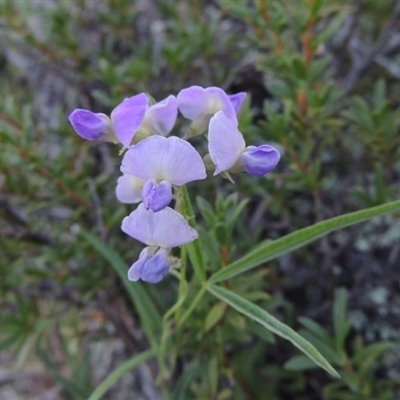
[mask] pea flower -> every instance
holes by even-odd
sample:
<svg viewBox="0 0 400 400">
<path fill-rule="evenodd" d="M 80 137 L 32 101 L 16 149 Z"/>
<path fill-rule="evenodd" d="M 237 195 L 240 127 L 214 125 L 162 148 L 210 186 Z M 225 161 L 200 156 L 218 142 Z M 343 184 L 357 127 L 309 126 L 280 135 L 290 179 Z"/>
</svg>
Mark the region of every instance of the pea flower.
<svg viewBox="0 0 400 400">
<path fill-rule="evenodd" d="M 203 88 L 199 86 L 192 86 L 180 91 L 177 96 L 178 107 L 183 116 L 194 121 L 189 129 L 189 134 L 187 138 L 207 132 L 209 121 L 212 116 L 219 111 L 224 111 L 229 118 L 236 119 L 247 93 L 243 92 L 233 95 L 227 95 L 221 88 L 213 87 Z"/>
<path fill-rule="evenodd" d="M 102 113 L 94 113 L 88 110 L 80 109 L 75 110 L 69 115 L 69 120 L 76 132 L 83 138 L 87 140 L 101 140 L 116 143 L 121 142 L 125 147 L 129 147 L 134 137 L 136 142 L 150 135 L 167 135 L 172 129 L 176 121 L 177 115 L 177 101 L 174 96 L 170 96 L 162 101 L 150 106 L 148 97 L 144 93 L 140 93 L 123 101 L 112 111 L 110 117 Z"/>
<path fill-rule="evenodd" d="M 209 155 L 216 168 L 214 175 L 218 174 L 225 171 L 236 173 L 244 171 L 253 176 L 262 176 L 272 171 L 276 166 L 280 159 L 280 154 L 274 147 L 269 145 L 253 146 L 246 147 L 245 141 L 242 134 L 238 129 L 238 123 L 236 119 L 229 118 L 229 116 L 220 110 L 211 118 L 210 123 L 208 137 L 209 143 L 208 147 L 209 151 Z"/>
<path fill-rule="evenodd" d="M 142 202 L 142 197 L 141 193 L 145 182 L 141 179 L 129 174 L 124 174 L 118 178 L 116 189 L 116 196 L 118 200 L 122 203 L 130 204 Z"/>
<path fill-rule="evenodd" d="M 184 140 L 174 136 L 167 138 L 160 136 L 150 136 L 132 147 L 127 151 L 122 160 L 121 171 L 125 174 L 131 175 L 144 181 L 144 184 L 141 193 L 145 208 L 156 212 L 161 210 L 168 206 L 172 199 L 172 185 L 180 186 L 192 181 L 206 179 L 206 173 L 205 167 L 201 157 L 191 144 Z"/>
<path fill-rule="evenodd" d="M 141 252 L 137 261 L 133 263 L 128 272 L 128 280 L 135 281 L 142 280 L 151 283 L 157 283 L 163 279 L 168 273 L 170 266 L 168 258 L 168 253 L 170 249 L 190 242 L 194 240 L 198 237 L 197 231 L 191 227 L 181 214 L 168 207 L 156 213 L 150 210 L 146 210 L 144 205 L 140 204 L 137 209 L 128 216 L 123 219 L 121 228 L 123 232 L 147 245 Z"/>
</svg>

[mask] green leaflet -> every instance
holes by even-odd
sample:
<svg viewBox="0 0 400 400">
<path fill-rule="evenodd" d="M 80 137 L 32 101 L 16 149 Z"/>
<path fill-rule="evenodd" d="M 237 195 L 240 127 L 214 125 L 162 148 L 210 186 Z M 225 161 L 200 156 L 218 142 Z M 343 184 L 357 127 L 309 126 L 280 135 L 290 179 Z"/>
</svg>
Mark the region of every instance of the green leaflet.
<svg viewBox="0 0 400 400">
<path fill-rule="evenodd" d="M 314 346 L 298 334 L 292 329 L 258 306 L 231 291 L 215 285 L 210 285 L 206 289 L 216 297 L 225 302 L 235 309 L 263 326 L 270 331 L 290 341 L 313 361 L 318 365 L 324 369 L 334 377 L 340 377 L 335 370 L 325 359 Z"/>
<path fill-rule="evenodd" d="M 276 240 L 263 242 L 257 246 L 247 254 L 214 274 L 210 277 L 209 282 L 214 283 L 222 281 L 231 278 L 263 263 L 269 261 L 305 245 L 333 231 L 365 221 L 373 217 L 385 214 L 400 209 L 400 199 L 389 203 L 346 214 L 326 220 L 296 231 Z"/>
</svg>

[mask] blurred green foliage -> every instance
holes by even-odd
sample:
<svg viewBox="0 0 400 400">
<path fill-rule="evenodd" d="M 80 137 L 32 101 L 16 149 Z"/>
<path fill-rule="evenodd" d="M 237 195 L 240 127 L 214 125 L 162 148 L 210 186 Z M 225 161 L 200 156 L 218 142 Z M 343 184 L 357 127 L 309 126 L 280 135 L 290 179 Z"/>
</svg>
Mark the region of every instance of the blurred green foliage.
<svg viewBox="0 0 400 400">
<path fill-rule="evenodd" d="M 94 388 L 92 342 L 122 340 L 126 358 L 141 352 L 160 339 L 163 350 L 151 384 L 167 399 L 387 399 L 399 397 L 399 379 L 390 374 L 399 358 L 389 365 L 381 354 L 394 345 L 383 341 L 364 344 L 366 332 L 354 332 L 345 314 L 346 307 L 362 307 L 357 283 L 360 279 L 351 266 L 363 259 L 376 260 L 378 250 L 382 267 L 395 264 L 399 254 L 396 234 L 383 243 L 378 239 L 396 225 L 396 219 L 385 218 L 337 233 L 311 246 L 227 282 L 228 287 L 295 327 L 297 315 L 309 315 L 300 319 L 306 336 L 339 371 L 344 380 L 334 382 L 288 345 L 207 293 L 200 297 L 171 278 L 156 286 L 140 284 L 139 294 L 127 288 L 101 252 L 89 241 L 87 232 L 113 251 L 128 265 L 137 257 L 141 247 L 120 232 L 120 223 L 130 208 L 117 202 L 114 192 L 118 171 L 117 150 L 111 144 L 83 142 L 67 123 L 67 116 L 77 106 L 107 113 L 125 97 L 143 91 L 159 100 L 190 85 L 220 86 L 230 92 L 247 91 L 249 96 L 240 116 L 240 127 L 248 143 L 274 143 L 284 155 L 277 171 L 264 178 L 235 177 L 235 185 L 218 177 L 188 188 L 197 204 L 201 249 L 209 274 L 241 256 L 260 240 L 277 238 L 302 227 L 347 212 L 399 199 L 400 151 L 400 82 L 396 73 L 399 49 L 389 39 L 399 28 L 390 22 L 399 7 L 396 2 L 320 0 L 291 2 L 282 0 L 226 1 L 56 1 L 18 2 L 4 0 L 0 2 L 0 84 L 2 96 L 0 107 L 0 351 L 11 351 L 16 357 L 10 368 L 22 368 L 30 357 L 38 356 L 54 381 L 62 384 L 62 399 L 86 399 Z M 351 301 L 347 304 L 345 291 L 338 290 L 333 306 L 333 324 L 326 317 L 336 287 L 346 284 Z M 363 252 L 354 245 L 356 235 L 364 238 Z M 145 308 L 138 310 L 135 295 L 146 299 Z M 183 134 L 187 126 L 181 123 L 176 134 Z M 187 305 L 197 303 L 197 308 L 188 314 Z M 175 304 L 177 291 L 185 304 Z M 367 51 L 381 44 L 372 56 Z M 361 294 L 369 293 L 371 286 L 366 285 Z"/>
</svg>

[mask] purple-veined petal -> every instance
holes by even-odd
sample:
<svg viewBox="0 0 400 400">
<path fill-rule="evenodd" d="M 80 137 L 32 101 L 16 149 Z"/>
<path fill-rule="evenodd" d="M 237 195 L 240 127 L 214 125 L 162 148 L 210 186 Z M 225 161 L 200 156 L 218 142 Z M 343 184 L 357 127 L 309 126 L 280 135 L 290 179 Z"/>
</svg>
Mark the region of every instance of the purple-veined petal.
<svg viewBox="0 0 400 400">
<path fill-rule="evenodd" d="M 236 117 L 236 115 L 234 107 L 229 99 L 228 95 L 220 88 L 214 87 L 203 88 L 199 86 L 192 86 L 182 90 L 177 94 L 178 108 L 184 117 L 193 120 L 199 117 L 209 114 L 214 114 L 222 109 L 229 117 Z"/>
<path fill-rule="evenodd" d="M 170 133 L 174 126 L 177 118 L 178 110 L 177 101 L 175 96 L 171 95 L 163 100 L 149 107 L 146 112 L 142 126 L 152 134 L 166 136 Z"/>
<path fill-rule="evenodd" d="M 129 149 L 124 156 L 122 162 L 121 171 L 138 177 L 144 180 L 153 179 L 159 181 L 166 180 L 175 185 L 182 185 L 191 181 L 205 179 L 206 175 L 205 167 L 201 157 L 192 145 L 184 140 L 174 136 L 167 138 L 157 135 L 148 137 Z"/>
<path fill-rule="evenodd" d="M 157 283 L 161 281 L 169 272 L 170 264 L 168 258 L 167 251 L 163 249 L 159 249 L 152 257 L 147 260 L 141 271 L 141 275 L 140 277 L 143 281 L 151 283 Z"/>
<path fill-rule="evenodd" d="M 68 119 L 75 130 L 81 137 L 87 140 L 97 140 L 102 139 L 106 136 L 110 134 L 111 130 L 111 123 L 109 118 L 105 114 L 99 113 L 94 113 L 88 110 L 80 109 L 75 109 L 70 115 Z"/>
<path fill-rule="evenodd" d="M 123 232 L 149 246 L 157 246 L 165 248 L 177 247 L 195 240 L 198 236 L 197 231 L 190 227 L 188 223 L 181 214 L 168 207 L 158 212 L 154 212 L 146 209 L 142 202 L 131 214 L 123 219 L 121 228 Z"/>
<path fill-rule="evenodd" d="M 143 180 L 134 176 L 126 174 L 124 174 L 118 178 L 116 189 L 116 197 L 121 203 L 125 203 L 129 204 L 138 203 L 142 200 L 141 192 L 144 184 Z"/>
<path fill-rule="evenodd" d="M 128 272 L 128 279 L 132 281 L 136 281 L 140 279 L 146 282 L 153 283 L 157 283 L 161 281 L 168 273 L 170 266 L 166 250 L 160 249 L 154 253 L 154 250 L 147 247 L 140 252 L 139 260 L 134 263 L 131 267 Z"/>
<path fill-rule="evenodd" d="M 150 179 L 144 184 L 142 192 L 142 196 L 144 205 L 147 210 L 150 209 L 155 212 L 162 210 L 170 204 L 172 200 L 172 188 L 171 184 L 167 181 L 161 181 L 158 185 L 154 179 Z"/>
<path fill-rule="evenodd" d="M 148 253 L 150 249 L 148 246 L 141 251 L 139 258 L 135 263 L 134 262 L 128 271 L 128 279 L 131 281 L 137 281 L 139 280 L 141 276 L 141 272 L 147 260 L 150 256 Z"/>
<path fill-rule="evenodd" d="M 116 137 L 125 147 L 129 147 L 133 138 L 143 121 L 148 105 L 148 97 L 143 93 L 138 94 L 125 100 L 114 109 L 111 114 L 111 119 Z"/>
<path fill-rule="evenodd" d="M 245 92 L 241 92 L 236 94 L 228 96 L 229 99 L 234 108 L 237 115 L 239 114 L 240 110 L 245 99 L 247 95 L 247 93 Z"/>
<path fill-rule="evenodd" d="M 237 120 L 229 118 L 224 112 L 220 111 L 212 118 L 210 122 L 208 138 L 209 142 L 208 148 L 211 159 L 216 167 L 215 175 L 232 167 L 236 162 L 245 148 L 245 142 L 243 136 L 237 127 Z"/>
<path fill-rule="evenodd" d="M 247 173 L 253 176 L 262 176 L 270 172 L 275 168 L 278 163 L 280 159 L 280 155 L 277 149 L 272 146 L 268 145 L 262 145 L 257 147 L 253 146 L 248 146 L 243 153 L 241 157 L 240 161 L 243 165 Z"/>
</svg>

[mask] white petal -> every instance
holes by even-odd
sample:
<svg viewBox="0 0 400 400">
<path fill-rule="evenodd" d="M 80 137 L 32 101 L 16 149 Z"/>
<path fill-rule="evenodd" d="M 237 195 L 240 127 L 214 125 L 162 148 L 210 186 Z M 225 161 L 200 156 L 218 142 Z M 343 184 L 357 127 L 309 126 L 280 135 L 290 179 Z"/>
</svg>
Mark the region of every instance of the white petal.
<svg viewBox="0 0 400 400">
<path fill-rule="evenodd" d="M 209 153 L 212 160 L 216 167 L 215 175 L 223 171 L 226 171 L 234 165 L 245 148 L 245 142 L 243 136 L 237 127 L 237 120 L 228 117 L 224 112 L 220 111 L 212 118 L 210 122 L 208 138 L 209 140 Z"/>
<path fill-rule="evenodd" d="M 206 175 L 205 167 L 201 157 L 191 144 L 184 140 L 176 137 L 165 138 L 161 136 L 150 136 L 129 149 L 122 160 L 121 171 L 138 177 L 146 181 L 150 179 L 154 179 L 160 181 L 165 180 L 174 185 L 182 185 L 191 181 L 205 179 Z"/>
<path fill-rule="evenodd" d="M 198 237 L 197 231 L 190 227 L 188 223 L 181 214 L 168 207 L 158 212 L 154 212 L 150 210 L 146 210 L 142 202 L 135 211 L 123 219 L 121 228 L 125 233 L 149 246 L 158 246 L 166 249 L 182 245 L 190 242 L 194 240 Z"/>
<path fill-rule="evenodd" d="M 116 190 L 116 196 L 118 200 L 122 203 L 132 204 L 133 203 L 138 203 L 142 200 L 141 192 L 144 184 L 143 180 L 134 176 L 126 174 L 123 174 L 118 180 Z"/>
</svg>

